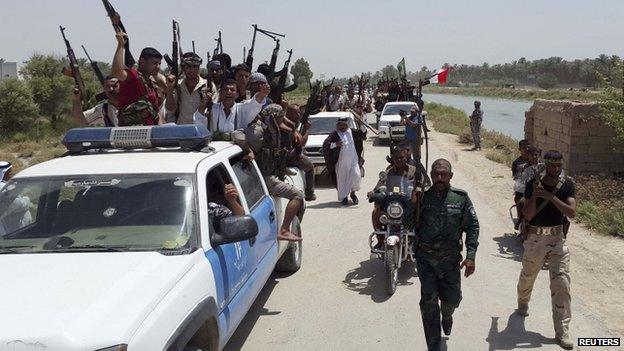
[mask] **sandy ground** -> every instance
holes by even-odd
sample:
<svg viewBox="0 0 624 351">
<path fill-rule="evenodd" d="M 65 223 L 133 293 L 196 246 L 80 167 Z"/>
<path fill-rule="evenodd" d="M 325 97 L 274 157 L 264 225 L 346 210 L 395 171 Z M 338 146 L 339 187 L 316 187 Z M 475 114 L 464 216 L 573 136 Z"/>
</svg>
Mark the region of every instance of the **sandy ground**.
<svg viewBox="0 0 624 351">
<path fill-rule="evenodd" d="M 426 350 L 419 307 L 420 285 L 413 265 L 403 266 L 397 291 L 392 297 L 385 294 L 382 262 L 370 256 L 367 241 L 372 228 L 370 222 L 371 205 L 365 200 L 365 193 L 375 185 L 378 171 L 385 168 L 388 147 L 374 146 L 371 137 L 365 146 L 366 176 L 363 180 L 359 205 L 344 207 L 337 202 L 335 189 L 318 188 L 316 201 L 309 203 L 303 224 L 304 238 L 304 262 L 301 270 L 290 276 L 272 276 L 225 349 L 233 350 Z M 542 348 L 546 350 L 559 350 L 553 339 L 548 272 L 542 270 L 536 283 L 530 307 L 530 316 L 525 318 L 515 315 L 517 278 L 521 267 L 522 247 L 513 230 L 508 211 L 512 203 L 512 181 L 509 168 L 486 159 L 481 152 L 472 152 L 464 145 L 458 144 L 454 135 L 431 132 L 430 137 L 430 162 L 439 157 L 449 158 L 454 168 L 453 186 L 466 190 L 474 203 L 481 225 L 476 274 L 462 281 L 463 300 L 455 315 L 453 334 L 444 341 L 448 350 L 510 350 L 518 348 Z M 624 241 L 598 235 L 573 222 L 568 238 L 571 254 L 572 299 L 573 309 L 571 335 L 575 341 L 579 337 L 624 337 Z M 576 346 L 579 351 L 593 348 Z"/>
</svg>

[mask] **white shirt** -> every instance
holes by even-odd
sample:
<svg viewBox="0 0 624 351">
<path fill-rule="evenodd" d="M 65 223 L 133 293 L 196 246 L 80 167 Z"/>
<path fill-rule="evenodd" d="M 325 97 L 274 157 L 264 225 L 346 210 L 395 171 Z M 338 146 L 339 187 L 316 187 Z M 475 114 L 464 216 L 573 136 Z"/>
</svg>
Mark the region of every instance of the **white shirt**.
<svg viewBox="0 0 624 351">
<path fill-rule="evenodd" d="M 266 100 L 265 98 L 260 104 L 256 99 L 256 94 L 252 99 L 237 103 L 234 104 L 231 109 L 229 115 L 226 115 L 222 102 L 214 103 L 211 110 L 211 122 L 209 129 L 213 132 L 231 132 L 235 130 L 244 128 L 252 122 L 261 110 Z M 198 111 L 196 111 L 193 117 L 195 123 L 203 124 L 207 126 L 207 117 Z"/>
<path fill-rule="evenodd" d="M 118 126 L 118 111 L 116 107 L 111 104 L 107 102 L 102 103 L 98 104 L 92 108 L 83 112 L 86 121 L 89 126 L 105 126 L 104 119 L 107 113 L 109 119 L 114 126 Z"/>
<path fill-rule="evenodd" d="M 200 90 L 207 85 L 207 81 L 199 76 L 198 82 L 191 92 L 186 85 L 186 78 L 179 80 L 178 85 L 173 94 L 174 99 L 178 108 L 177 124 L 193 124 L 194 122 L 193 116 L 201 103 L 201 99 Z M 175 111 L 167 110 L 167 115 L 175 115 Z"/>
</svg>

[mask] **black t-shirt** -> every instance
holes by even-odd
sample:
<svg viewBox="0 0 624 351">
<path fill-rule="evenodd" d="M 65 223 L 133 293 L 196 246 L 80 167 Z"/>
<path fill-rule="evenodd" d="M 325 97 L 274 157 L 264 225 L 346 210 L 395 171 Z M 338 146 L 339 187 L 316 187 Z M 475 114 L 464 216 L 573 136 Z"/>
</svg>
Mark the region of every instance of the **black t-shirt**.
<svg viewBox="0 0 624 351">
<path fill-rule="evenodd" d="M 538 213 L 535 216 L 530 222 L 531 225 L 538 226 L 554 226 L 563 224 L 564 216 L 562 212 L 549 200 L 548 204 Z M 566 202 L 569 197 L 575 197 L 575 187 L 573 182 L 567 177 L 560 189 L 556 192 L 555 196 L 564 202 Z M 536 180 L 534 179 L 527 182 L 524 195 L 525 199 L 530 199 L 533 194 L 533 184 Z M 542 184 L 547 191 L 553 192 L 556 186 L 549 186 Z M 536 204 L 536 208 L 539 208 L 542 202 L 547 200 L 538 197 Z"/>
<path fill-rule="evenodd" d="M 513 161 L 512 166 L 512 177 L 515 178 L 519 171 L 521 165 L 527 163 L 529 162 L 521 157 L 521 156 L 517 158 L 517 159 Z"/>
</svg>

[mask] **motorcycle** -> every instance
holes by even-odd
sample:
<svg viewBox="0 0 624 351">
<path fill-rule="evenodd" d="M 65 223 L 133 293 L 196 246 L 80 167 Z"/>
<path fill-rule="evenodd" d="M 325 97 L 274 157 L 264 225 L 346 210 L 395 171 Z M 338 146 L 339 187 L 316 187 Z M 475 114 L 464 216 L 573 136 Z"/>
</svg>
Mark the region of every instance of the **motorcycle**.
<svg viewBox="0 0 624 351">
<path fill-rule="evenodd" d="M 414 188 L 413 182 L 402 176 L 388 176 L 386 172 L 380 172 L 379 179 L 386 184 L 377 188 L 369 198 L 369 202 L 374 203 L 381 209 L 380 221 L 382 225 L 381 230 L 373 232 L 369 238 L 369 243 L 372 253 L 377 255 L 384 263 L 386 280 L 385 287 L 388 294 L 393 295 L 396 289 L 398 278 L 398 272 L 404 262 L 408 259 L 414 261 L 413 243 L 415 235 L 413 230 L 406 229 L 403 223 L 403 219 L 405 212 L 410 204 L 412 192 Z M 383 235 L 384 239 L 382 249 L 376 249 L 373 246 L 373 238 L 377 235 Z"/>
</svg>

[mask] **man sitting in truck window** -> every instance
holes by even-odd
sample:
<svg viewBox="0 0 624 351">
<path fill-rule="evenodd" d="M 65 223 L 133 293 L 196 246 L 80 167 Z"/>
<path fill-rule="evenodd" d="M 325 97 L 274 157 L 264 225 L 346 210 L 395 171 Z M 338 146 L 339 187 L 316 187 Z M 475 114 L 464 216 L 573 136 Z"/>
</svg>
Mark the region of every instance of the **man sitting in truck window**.
<svg viewBox="0 0 624 351">
<path fill-rule="evenodd" d="M 239 202 L 238 193 L 236 187 L 232 184 L 229 183 L 224 185 L 223 190 L 223 195 L 225 198 L 226 203 L 225 205 L 210 201 L 208 204 L 208 212 L 212 219 L 213 228 L 217 232 L 221 231 L 220 222 L 222 219 L 233 215 L 244 215 L 245 213 L 244 209 Z"/>
<path fill-rule="evenodd" d="M 207 177 L 207 182 L 206 186 L 208 199 L 208 211 L 209 215 L 212 219 L 213 228 L 218 232 L 221 230 L 220 225 L 220 220 L 231 215 L 244 215 L 245 211 L 240 202 L 238 192 L 226 171 L 220 166 L 210 171 Z"/>
</svg>

